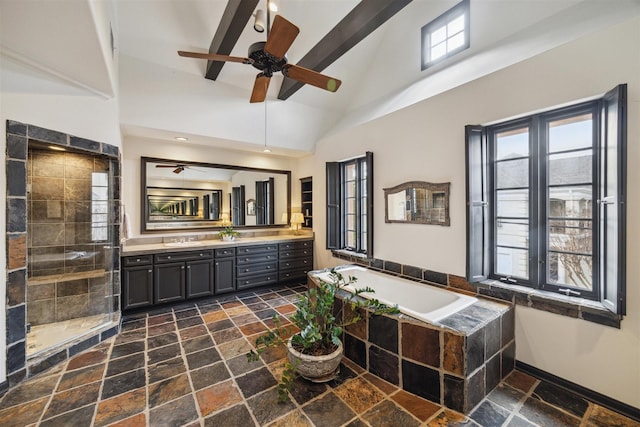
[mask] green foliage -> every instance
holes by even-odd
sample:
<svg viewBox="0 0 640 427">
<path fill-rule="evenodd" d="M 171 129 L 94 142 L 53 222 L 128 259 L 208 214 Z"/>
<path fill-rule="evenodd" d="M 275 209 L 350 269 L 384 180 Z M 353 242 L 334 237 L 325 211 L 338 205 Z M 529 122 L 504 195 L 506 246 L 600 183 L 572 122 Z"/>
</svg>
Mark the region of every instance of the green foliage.
<svg viewBox="0 0 640 427">
<path fill-rule="evenodd" d="M 227 236 L 234 237 L 238 235 L 239 233 L 238 231 L 234 230 L 232 226 L 227 226 L 221 231 L 219 233 L 220 236 Z"/>
<path fill-rule="evenodd" d="M 356 288 L 353 294 L 347 291 L 343 295 L 344 304 L 335 305 L 336 296 L 339 291 L 348 286 L 353 288 L 357 280 L 355 276 L 350 276 L 346 280 L 337 270 L 331 270 L 329 282 L 320 280 L 316 287 L 312 287 L 303 293 L 295 305 L 298 310 L 289 318 L 299 332 L 293 334 L 294 329 L 291 325 L 285 327 L 278 316 L 274 317 L 275 327 L 256 339 L 255 348 L 246 354 L 249 361 L 257 361 L 262 353 L 271 346 L 285 345 L 290 336 L 292 346 L 302 353 L 307 354 L 331 354 L 339 344 L 344 328 L 363 319 L 363 313 L 378 315 L 383 314 L 394 314 L 399 312 L 397 306 L 391 307 L 381 303 L 376 299 L 367 299 L 359 296 L 363 293 L 375 293 L 370 287 Z M 295 378 L 295 367 L 287 361 L 278 390 L 280 401 L 288 401 L 288 391 Z M 343 309 L 346 305 L 350 308 L 351 312 L 349 316 L 343 316 Z"/>
</svg>

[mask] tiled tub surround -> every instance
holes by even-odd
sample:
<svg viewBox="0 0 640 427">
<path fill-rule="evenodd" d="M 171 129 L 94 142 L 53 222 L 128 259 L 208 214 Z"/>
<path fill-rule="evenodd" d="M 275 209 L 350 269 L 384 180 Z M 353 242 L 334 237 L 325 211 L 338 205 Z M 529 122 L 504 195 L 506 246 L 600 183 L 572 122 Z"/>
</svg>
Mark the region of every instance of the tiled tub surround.
<svg viewBox="0 0 640 427">
<path fill-rule="evenodd" d="M 0 384 L 0 391 L 48 368 L 114 335 L 119 329 L 118 322 L 120 282 L 119 269 L 119 210 L 120 182 L 119 149 L 115 146 L 85 139 L 32 125 L 9 120 L 6 123 L 6 144 L 7 214 L 6 219 L 7 261 L 6 293 L 7 303 L 7 382 Z M 27 216 L 38 217 L 38 212 L 58 216 L 73 213 L 60 203 L 44 203 L 34 210 L 28 203 L 28 177 L 32 172 L 28 160 L 28 147 L 35 142 L 62 147 L 87 154 L 92 160 L 92 168 L 108 164 L 111 174 L 113 193 L 108 226 L 112 228 L 109 244 L 113 249 L 99 261 L 102 269 L 106 268 L 111 271 L 108 278 L 111 312 L 115 313 L 112 323 L 89 330 L 83 335 L 27 360 L 28 280 L 32 276 L 31 269 L 27 267 L 28 247 L 34 237 L 38 246 L 42 237 L 50 238 L 57 235 L 42 233 L 27 226 Z M 63 234 L 57 233 L 59 246 L 76 252 L 77 257 L 64 265 L 58 264 L 47 272 L 41 271 L 45 275 L 53 274 L 54 270 L 67 267 L 66 272 L 91 271 L 97 268 L 82 255 L 93 252 L 92 248 L 69 239 L 74 231 L 86 236 L 87 227 L 71 225 L 58 228 Z M 52 195 L 54 190 L 44 189 Z M 68 189 L 78 188 L 71 184 Z"/>
<path fill-rule="evenodd" d="M 514 310 L 511 305 L 480 298 L 477 302 L 433 324 L 420 321 L 404 314 L 366 317 L 356 324 L 347 327 L 344 336 L 345 357 L 373 374 L 409 392 L 459 412 L 468 413 L 515 368 Z M 342 316 L 352 316 L 349 305 L 342 302 L 346 292 L 341 295 Z M 315 285 L 310 278 L 309 286 Z M 359 287 L 367 284 L 358 282 Z"/>
</svg>

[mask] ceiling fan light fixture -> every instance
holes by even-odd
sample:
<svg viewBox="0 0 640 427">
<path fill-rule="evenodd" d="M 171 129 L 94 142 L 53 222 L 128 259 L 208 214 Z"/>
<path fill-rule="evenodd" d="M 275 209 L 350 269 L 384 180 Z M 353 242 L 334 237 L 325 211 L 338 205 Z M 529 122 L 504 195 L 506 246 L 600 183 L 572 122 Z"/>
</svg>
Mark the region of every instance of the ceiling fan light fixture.
<svg viewBox="0 0 640 427">
<path fill-rule="evenodd" d="M 255 19 L 254 20 L 254 26 L 253 26 L 255 31 L 260 33 L 264 32 L 266 26 L 265 23 L 265 14 L 264 10 L 260 9 L 258 9 L 254 15 Z"/>
<path fill-rule="evenodd" d="M 180 141 L 186 141 L 190 140 L 186 137 L 185 137 L 178 136 L 174 138 L 175 140 Z"/>
</svg>

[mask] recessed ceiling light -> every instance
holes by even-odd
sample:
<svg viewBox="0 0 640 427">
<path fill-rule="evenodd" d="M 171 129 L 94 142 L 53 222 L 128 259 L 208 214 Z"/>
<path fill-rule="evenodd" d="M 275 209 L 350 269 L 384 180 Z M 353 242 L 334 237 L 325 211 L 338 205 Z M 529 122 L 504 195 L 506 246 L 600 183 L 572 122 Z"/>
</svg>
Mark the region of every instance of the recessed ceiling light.
<svg viewBox="0 0 640 427">
<path fill-rule="evenodd" d="M 187 141 L 190 140 L 186 137 L 175 137 L 175 140 L 180 141 Z"/>
<path fill-rule="evenodd" d="M 262 151 L 265 153 L 271 153 L 271 150 L 267 148 L 266 148 Z"/>
<path fill-rule="evenodd" d="M 65 147 L 64 149 L 63 147 L 50 145 L 49 148 L 49 149 L 57 151 L 66 151 Z"/>
</svg>

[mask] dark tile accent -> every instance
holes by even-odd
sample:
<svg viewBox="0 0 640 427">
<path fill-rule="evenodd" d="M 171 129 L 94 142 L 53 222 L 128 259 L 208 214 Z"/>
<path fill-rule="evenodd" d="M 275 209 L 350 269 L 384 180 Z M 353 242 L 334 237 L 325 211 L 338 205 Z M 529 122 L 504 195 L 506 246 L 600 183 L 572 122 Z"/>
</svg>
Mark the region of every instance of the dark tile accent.
<svg viewBox="0 0 640 427">
<path fill-rule="evenodd" d="M 383 316 L 372 316 L 368 319 L 369 333 L 369 340 L 370 342 L 396 354 L 398 354 L 398 321 L 394 318 Z"/>
<path fill-rule="evenodd" d="M 196 369 L 219 361 L 222 359 L 218 351 L 214 348 L 204 350 L 189 354 L 187 356 L 188 365 L 190 370 Z"/>
<path fill-rule="evenodd" d="M 610 312 L 606 311 L 598 310 L 594 310 L 588 307 L 583 306 L 581 309 L 581 315 L 582 319 L 599 324 L 616 328 L 620 328 L 621 319 L 616 315 Z"/>
<path fill-rule="evenodd" d="M 502 372 L 501 373 L 503 379 L 512 372 L 515 367 L 515 342 L 511 342 L 513 343 L 506 347 L 502 352 L 501 368 Z"/>
<path fill-rule="evenodd" d="M 66 349 L 65 349 L 51 355 L 35 364 L 29 365 L 29 375 L 32 376 L 45 371 L 67 359 L 67 353 Z"/>
<path fill-rule="evenodd" d="M 465 400 L 465 380 L 461 378 L 446 374 L 444 374 L 444 404 L 446 407 L 462 413 L 464 412 Z"/>
<path fill-rule="evenodd" d="M 11 307 L 25 302 L 26 288 L 26 269 L 19 269 L 21 270 L 13 271 L 8 273 L 7 282 L 7 306 Z"/>
<path fill-rule="evenodd" d="M 365 342 L 348 334 L 344 334 L 344 353 L 347 358 L 355 363 L 362 368 L 366 368 L 366 346 Z"/>
<path fill-rule="evenodd" d="M 437 368 L 440 368 L 440 334 L 438 330 L 414 324 L 402 323 L 402 356 Z"/>
<path fill-rule="evenodd" d="M 26 184 L 27 180 L 26 173 L 26 163 L 22 161 L 7 160 L 7 176 L 11 176 L 11 179 L 7 180 L 7 196 L 22 197 L 26 197 Z"/>
<path fill-rule="evenodd" d="M 23 368 L 18 371 L 12 372 L 7 375 L 7 376 L 9 387 L 12 387 L 18 384 L 23 381 L 26 377 L 27 372 L 26 369 L 27 368 Z"/>
<path fill-rule="evenodd" d="M 529 297 L 531 303 L 530 307 L 552 313 L 558 314 L 569 317 L 577 318 L 579 313 L 578 308 L 572 304 L 540 297 L 532 293 Z"/>
<path fill-rule="evenodd" d="M 478 370 L 467 380 L 466 395 L 466 402 L 465 409 L 464 413 L 468 413 L 472 409 L 486 396 L 485 381 L 485 368 L 483 367 Z"/>
<path fill-rule="evenodd" d="M 181 426 L 198 419 L 198 414 L 192 393 L 185 396 L 161 406 L 152 409 L 149 413 L 149 425 L 158 426 L 167 425 L 166 420 L 171 420 L 171 425 Z"/>
<path fill-rule="evenodd" d="M 215 346 L 213 340 L 207 335 L 202 335 L 196 338 L 183 342 L 182 344 L 184 351 L 188 354 Z"/>
<path fill-rule="evenodd" d="M 25 160 L 27 159 L 27 139 L 22 136 L 7 134 L 7 158 Z"/>
<path fill-rule="evenodd" d="M 489 359 L 499 351 L 502 347 L 501 342 L 501 318 L 497 318 L 490 322 L 489 322 L 485 328 L 485 338 L 486 342 L 485 347 L 485 359 Z"/>
<path fill-rule="evenodd" d="M 100 342 L 99 337 L 100 339 L 99 333 L 93 336 L 77 344 L 76 344 L 69 348 L 69 357 L 73 357 L 75 355 L 96 345 Z"/>
<path fill-rule="evenodd" d="M 433 271 L 429 270 L 424 270 L 422 279 L 429 282 L 439 284 L 447 287 L 448 282 L 448 278 L 447 274 Z"/>
<path fill-rule="evenodd" d="M 466 333 L 470 333 L 477 329 L 482 323 L 482 321 L 478 319 L 469 316 L 465 316 L 462 312 L 458 312 L 440 321 L 441 324 L 455 330 Z"/>
<path fill-rule="evenodd" d="M 573 426 L 577 427 L 581 424 L 580 420 L 551 406 L 546 404 L 539 400 L 534 398 L 528 398 L 524 403 L 519 412 L 525 419 L 541 426 Z"/>
<path fill-rule="evenodd" d="M 6 335 L 8 344 L 11 344 L 26 338 L 26 305 L 23 304 L 18 306 L 7 309 L 7 326 Z"/>
<path fill-rule="evenodd" d="M 513 302 L 514 297 L 512 292 L 498 288 L 491 287 L 487 287 L 479 286 L 478 289 L 479 294 L 501 300 L 507 302 Z"/>
<path fill-rule="evenodd" d="M 130 371 L 142 368 L 144 368 L 145 364 L 145 355 L 142 353 L 137 353 L 128 356 L 116 359 L 110 361 L 107 368 L 106 377 L 109 377 L 121 374 Z"/>
<path fill-rule="evenodd" d="M 45 419 L 47 419 L 80 407 L 94 403 L 98 400 L 100 384 L 96 382 L 91 384 L 80 387 L 67 391 L 57 393 L 53 396 L 43 417 Z"/>
<path fill-rule="evenodd" d="M 415 427 L 419 426 L 420 422 L 418 421 L 391 401 L 385 400 L 372 408 L 363 415 L 363 418 L 373 426 L 392 426 Z"/>
<path fill-rule="evenodd" d="M 100 152 L 101 144 L 98 142 L 74 136 L 70 136 L 69 142 L 70 146 L 80 148 L 86 150 Z"/>
<path fill-rule="evenodd" d="M 126 392 L 137 388 L 144 387 L 146 379 L 145 376 L 145 369 L 137 369 L 139 370 L 132 371 L 116 376 L 107 378 L 104 380 L 101 398 L 106 399 Z"/>
<path fill-rule="evenodd" d="M 465 374 L 469 375 L 482 365 L 484 363 L 485 341 L 485 328 L 482 328 L 466 337 L 466 365 Z"/>
<path fill-rule="evenodd" d="M 297 377 L 291 386 L 290 393 L 291 395 L 299 405 L 303 405 L 313 399 L 319 396 L 327 391 L 327 385 L 323 383 L 314 383 L 306 380 L 300 377 Z"/>
<path fill-rule="evenodd" d="M 180 311 L 175 311 L 175 315 L 176 319 L 184 319 L 192 317 L 199 315 L 199 313 L 197 309 L 193 308 L 188 308 L 188 309 Z"/>
<path fill-rule="evenodd" d="M 218 362 L 190 372 L 190 374 L 194 389 L 197 390 L 223 381 L 231 377 L 224 363 Z M 246 356 L 241 356 L 245 360 L 246 360 Z"/>
<path fill-rule="evenodd" d="M 147 342 L 149 349 L 153 349 L 161 347 L 178 342 L 178 335 L 174 332 L 171 332 L 160 335 L 153 336 L 147 339 Z"/>
<path fill-rule="evenodd" d="M 507 425 L 506 427 L 536 427 L 535 425 L 522 418 L 518 416 L 514 416 L 511 420 Z"/>
<path fill-rule="evenodd" d="M 18 404 L 34 400 L 52 394 L 58 381 L 58 376 L 50 376 L 46 377 L 33 379 L 28 385 L 21 385 L 10 390 L 0 403 L 0 409 L 4 409 Z"/>
<path fill-rule="evenodd" d="M 119 155 L 119 148 L 116 146 L 110 144 L 102 143 L 102 153 L 106 155 L 114 157 L 118 157 Z"/>
<path fill-rule="evenodd" d="M 149 384 L 151 384 L 164 379 L 178 375 L 187 371 L 185 364 L 181 356 L 175 358 L 166 360 L 153 365 L 148 365 L 147 368 L 148 378 Z"/>
<path fill-rule="evenodd" d="M 400 274 L 402 271 L 402 264 L 396 262 L 390 261 L 386 261 L 385 259 L 384 264 L 384 270 Z"/>
<path fill-rule="evenodd" d="M 520 391 L 505 385 L 500 385 L 488 394 L 488 399 L 506 409 L 510 411 L 514 410 L 525 395 L 524 393 Z"/>
<path fill-rule="evenodd" d="M 192 317 L 184 319 L 177 320 L 176 324 L 177 324 L 178 329 L 184 329 L 201 324 L 203 324 L 203 322 L 202 318 L 198 316 L 199 317 Z"/>
<path fill-rule="evenodd" d="M 369 371 L 373 374 L 395 385 L 399 385 L 399 361 L 397 355 L 388 352 L 372 344 L 369 349 Z"/>
<path fill-rule="evenodd" d="M 150 408 L 156 407 L 187 394 L 191 395 L 191 389 L 188 376 L 185 373 L 153 384 L 148 387 L 148 404 Z"/>
<path fill-rule="evenodd" d="M 232 407 L 205 419 L 205 427 L 217 427 L 226 425 L 231 426 L 248 426 L 255 425 L 250 413 L 245 405 L 239 404 Z"/>
<path fill-rule="evenodd" d="M 110 358 L 113 359 L 122 357 L 132 355 L 136 353 L 143 352 L 145 349 L 145 345 L 144 341 L 133 341 L 124 344 L 118 345 L 113 347 L 112 352 Z"/>
<path fill-rule="evenodd" d="M 177 343 L 170 345 L 147 352 L 148 363 L 153 364 L 169 359 L 173 358 L 181 354 L 180 347 Z"/>
<path fill-rule="evenodd" d="M 23 198 L 7 198 L 7 224 L 6 222 L 7 232 L 27 232 L 26 200 Z"/>
<path fill-rule="evenodd" d="M 281 404 L 277 404 L 277 391 L 275 387 L 265 392 L 258 394 L 247 400 L 247 403 L 254 415 L 260 426 L 263 426 L 295 409 L 293 402 L 288 402 Z"/>
<path fill-rule="evenodd" d="M 436 370 L 413 363 L 403 359 L 402 364 L 402 371 L 403 389 L 407 391 L 437 403 L 440 403 L 440 373 Z"/>
<path fill-rule="evenodd" d="M 485 365 L 486 373 L 486 391 L 488 392 L 498 385 L 502 377 L 501 374 L 501 355 L 498 353 L 488 360 Z"/>
<path fill-rule="evenodd" d="M 337 377 L 327 383 L 330 387 L 334 388 L 338 387 L 349 380 L 354 378 L 358 375 L 355 372 L 343 363 L 339 365 Z"/>
<path fill-rule="evenodd" d="M 47 129 L 32 125 L 29 125 L 27 131 L 29 139 L 35 139 L 40 141 L 49 142 L 61 145 L 67 145 L 67 135 L 63 133 Z"/>
<path fill-rule="evenodd" d="M 509 412 L 497 405 L 489 401 L 485 401 L 469 415 L 471 418 L 483 426 L 501 426 L 505 422 L 509 415 Z"/>
<path fill-rule="evenodd" d="M 418 279 L 422 279 L 423 275 L 423 272 L 421 268 L 413 266 L 407 265 L 403 265 L 402 268 L 402 275 L 412 277 Z"/>
<path fill-rule="evenodd" d="M 26 354 L 25 341 L 21 341 L 9 346 L 7 350 L 7 370 L 9 374 L 19 370 L 25 367 L 26 358 Z"/>
<path fill-rule="evenodd" d="M 515 339 L 515 311 L 513 307 L 503 314 L 501 318 L 502 326 L 502 332 L 501 330 L 502 338 L 502 345 L 503 347 L 511 341 Z"/>
<path fill-rule="evenodd" d="M 246 399 L 254 395 L 274 386 L 278 383 L 274 377 L 268 369 L 265 367 L 236 378 L 236 382 Z"/>
<path fill-rule="evenodd" d="M 370 267 L 376 269 L 382 270 L 384 267 L 384 261 L 380 259 L 372 259 L 370 263 Z"/>
<path fill-rule="evenodd" d="M 316 426 L 340 426 L 348 421 L 356 415 L 346 404 L 333 393 L 328 393 L 328 394 L 304 406 L 303 405 L 303 410 Z"/>
<path fill-rule="evenodd" d="M 6 130 L 7 134 L 10 134 L 26 136 L 27 132 L 27 125 L 23 123 L 11 120 L 7 120 L 6 123 Z"/>
<path fill-rule="evenodd" d="M 91 425 L 91 423 L 95 409 L 95 404 L 94 404 L 69 412 L 65 413 L 56 417 L 42 421 L 39 425 L 43 427 L 60 427 L 86 425 Z"/>
<path fill-rule="evenodd" d="M 96 365 L 64 373 L 58 386 L 58 391 L 66 390 L 75 387 L 97 381 L 102 380 L 105 367 L 105 364 Z"/>
<path fill-rule="evenodd" d="M 586 400 L 567 390 L 545 381 L 542 381 L 535 389 L 533 393 L 533 397 L 560 408 L 577 416 L 578 417 L 583 417 L 590 404 Z"/>
</svg>

